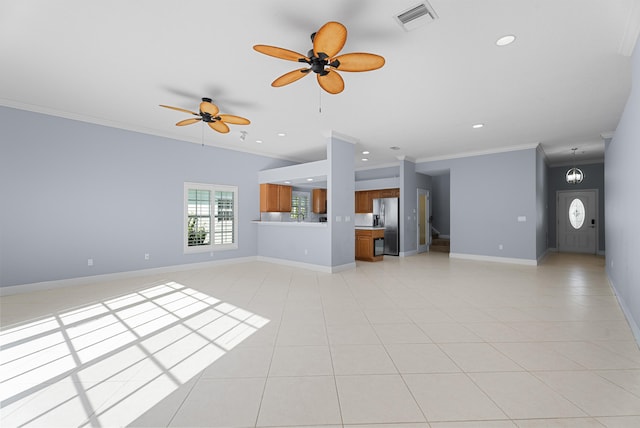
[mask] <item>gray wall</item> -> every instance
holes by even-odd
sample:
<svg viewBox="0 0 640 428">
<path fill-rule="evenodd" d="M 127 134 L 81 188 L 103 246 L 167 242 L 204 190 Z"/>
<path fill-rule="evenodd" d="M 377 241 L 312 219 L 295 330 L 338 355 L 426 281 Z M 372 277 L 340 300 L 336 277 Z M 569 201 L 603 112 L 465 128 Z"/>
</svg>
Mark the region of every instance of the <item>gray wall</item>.
<svg viewBox="0 0 640 428">
<path fill-rule="evenodd" d="M 622 116 L 611 142 L 606 144 L 605 159 L 605 207 L 607 215 L 605 222 L 606 233 L 606 249 L 607 273 L 636 336 L 636 340 L 640 343 L 640 266 L 638 262 L 640 255 L 640 224 L 637 217 L 640 212 L 640 201 L 636 176 L 640 159 L 640 86 L 640 43 L 636 43 L 635 51 L 632 57 L 632 89 Z"/>
<path fill-rule="evenodd" d="M 0 192 L 2 203 L 0 227 L 0 285 L 7 286 L 240 257 L 255 256 L 257 252 L 256 227 L 251 221 L 259 218 L 259 187 L 257 183 L 257 171 L 286 165 L 291 163 L 265 157 L 153 136 L 8 108 L 0 106 Z M 183 255 L 183 185 L 185 181 L 232 185 L 239 187 L 239 246 L 237 250 Z M 87 266 L 88 258 L 94 258 L 94 267 Z M 150 260 L 144 261 L 144 253 L 150 253 Z"/>
<path fill-rule="evenodd" d="M 353 158 L 354 160 L 354 144 L 339 139 L 333 136 L 328 143 L 327 152 L 327 158 L 329 162 L 328 188 L 327 201 L 328 205 L 327 209 L 330 216 L 329 225 L 331 232 L 331 266 L 334 267 L 351 265 L 355 264 L 355 234 L 354 230 L 355 214 L 355 188 Z"/>
<path fill-rule="evenodd" d="M 258 232 L 258 248 L 257 255 L 263 257 L 297 262 L 311 265 L 331 267 L 331 245 L 329 227 L 311 226 L 284 224 L 260 224 Z"/>
<path fill-rule="evenodd" d="M 450 170 L 451 208 L 450 222 L 451 252 L 460 254 L 532 260 L 536 260 L 537 247 L 536 167 L 536 148 L 486 155 L 420 163 L 416 165 L 416 171 L 428 175 L 430 171 Z M 519 216 L 527 217 L 525 222 L 517 222 Z M 497 247 L 503 245 L 502 251 Z"/>
<path fill-rule="evenodd" d="M 395 178 L 400 177 L 400 170 L 399 166 L 388 166 L 390 167 L 385 167 L 368 169 L 355 171 L 355 181 L 363 181 L 375 179 L 391 178 Z"/>
<path fill-rule="evenodd" d="M 544 255 L 549 247 L 548 242 L 548 225 L 549 221 L 548 210 L 548 169 L 545 160 L 544 153 L 539 145 L 536 154 L 536 208 L 537 212 L 536 221 L 536 253 L 538 260 Z"/>
<path fill-rule="evenodd" d="M 402 160 L 400 163 L 400 175 L 401 183 L 400 192 L 401 196 L 399 205 L 400 207 L 400 223 L 400 251 L 401 255 L 409 255 L 417 252 L 417 176 L 415 168 L 415 163 L 407 160 Z"/>
<path fill-rule="evenodd" d="M 432 195 L 433 207 L 432 214 L 434 219 L 433 224 L 434 228 L 442 235 L 450 235 L 450 173 L 446 173 L 432 176 Z"/>
<path fill-rule="evenodd" d="M 549 168 L 548 214 L 549 220 L 549 248 L 557 248 L 557 212 L 556 214 L 557 205 L 556 192 L 563 190 L 574 190 L 597 189 L 599 198 L 598 203 L 599 218 L 598 225 L 598 238 L 599 246 L 598 251 L 605 252 L 605 176 L 603 163 L 596 164 L 579 165 L 579 168 L 584 172 L 585 176 L 583 182 L 574 185 L 566 183 L 566 171 L 572 166 L 552 167 Z"/>
</svg>

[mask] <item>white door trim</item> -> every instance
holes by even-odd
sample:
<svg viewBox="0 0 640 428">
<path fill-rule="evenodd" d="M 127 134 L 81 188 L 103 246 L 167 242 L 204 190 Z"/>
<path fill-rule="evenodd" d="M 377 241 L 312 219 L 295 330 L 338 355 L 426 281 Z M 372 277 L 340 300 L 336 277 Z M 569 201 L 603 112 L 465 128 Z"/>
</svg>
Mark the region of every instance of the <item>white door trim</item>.
<svg viewBox="0 0 640 428">
<path fill-rule="evenodd" d="M 430 191 L 426 189 L 418 188 L 416 193 L 417 201 L 416 233 L 417 233 L 416 237 L 417 253 L 428 252 L 430 243 L 431 233 L 431 229 L 429 221 L 429 213 L 430 195 Z M 424 220 L 425 226 L 425 235 L 426 245 L 420 245 L 420 196 L 425 194 L 425 216 Z"/>
</svg>

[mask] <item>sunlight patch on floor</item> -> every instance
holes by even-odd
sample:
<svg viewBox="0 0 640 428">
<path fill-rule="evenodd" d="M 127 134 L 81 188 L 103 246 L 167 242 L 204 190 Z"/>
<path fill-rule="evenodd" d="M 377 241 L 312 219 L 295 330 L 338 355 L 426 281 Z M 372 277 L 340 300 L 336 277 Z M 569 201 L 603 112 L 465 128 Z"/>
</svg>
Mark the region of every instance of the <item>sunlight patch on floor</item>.
<svg viewBox="0 0 640 428">
<path fill-rule="evenodd" d="M 130 423 L 269 322 L 265 318 L 175 282 L 167 282 L 129 294 L 61 313 L 5 330 L 0 333 L 0 399 L 1 421 L 3 426 L 45 425 L 122 426 Z M 69 415 L 79 415 L 80 420 L 69 421 Z"/>
</svg>

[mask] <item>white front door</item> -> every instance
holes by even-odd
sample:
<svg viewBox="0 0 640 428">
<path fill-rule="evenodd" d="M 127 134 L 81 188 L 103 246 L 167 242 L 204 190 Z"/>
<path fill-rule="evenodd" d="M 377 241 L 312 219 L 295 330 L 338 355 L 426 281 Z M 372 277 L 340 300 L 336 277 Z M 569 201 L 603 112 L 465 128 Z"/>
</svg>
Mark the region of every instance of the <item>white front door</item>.
<svg viewBox="0 0 640 428">
<path fill-rule="evenodd" d="M 558 247 L 558 251 L 596 254 L 597 248 L 597 227 L 598 223 L 597 200 L 597 192 L 594 190 L 586 190 L 582 191 L 557 191 L 557 204 L 558 234 L 557 239 Z"/>
<path fill-rule="evenodd" d="M 428 222 L 429 213 L 429 209 L 428 205 L 429 201 L 429 191 L 424 189 L 417 189 L 417 203 L 418 207 L 417 228 L 418 235 L 417 238 L 418 246 L 417 251 L 418 253 L 427 252 L 429 243 L 430 233 L 430 226 Z"/>
</svg>

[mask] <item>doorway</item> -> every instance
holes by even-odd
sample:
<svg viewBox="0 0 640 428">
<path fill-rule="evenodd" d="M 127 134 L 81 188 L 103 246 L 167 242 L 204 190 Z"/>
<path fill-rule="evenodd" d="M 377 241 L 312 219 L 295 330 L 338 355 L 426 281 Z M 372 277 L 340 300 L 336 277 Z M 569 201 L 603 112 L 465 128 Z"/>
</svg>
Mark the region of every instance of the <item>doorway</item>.
<svg viewBox="0 0 640 428">
<path fill-rule="evenodd" d="M 430 232 L 431 228 L 428 220 L 429 216 L 429 192 L 428 190 L 417 188 L 417 204 L 418 208 L 417 227 L 417 244 L 418 242 L 417 251 L 418 253 L 427 252 L 429 248 L 430 238 L 431 234 Z"/>
<path fill-rule="evenodd" d="M 557 191 L 557 211 L 556 216 L 558 223 L 557 234 L 558 252 L 566 252 L 596 254 L 598 246 L 598 233 L 597 229 L 598 223 L 598 190 L 583 190 L 579 191 Z"/>
</svg>

